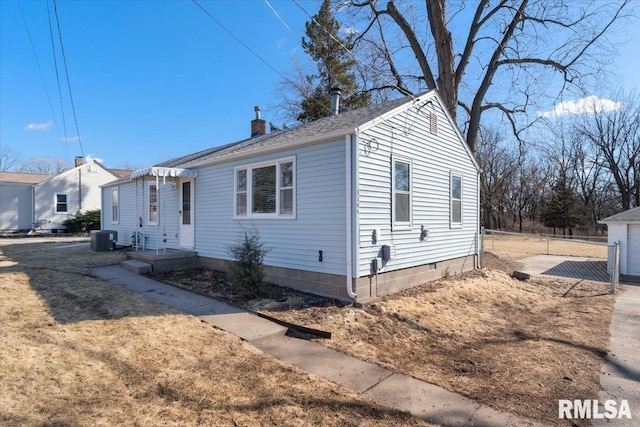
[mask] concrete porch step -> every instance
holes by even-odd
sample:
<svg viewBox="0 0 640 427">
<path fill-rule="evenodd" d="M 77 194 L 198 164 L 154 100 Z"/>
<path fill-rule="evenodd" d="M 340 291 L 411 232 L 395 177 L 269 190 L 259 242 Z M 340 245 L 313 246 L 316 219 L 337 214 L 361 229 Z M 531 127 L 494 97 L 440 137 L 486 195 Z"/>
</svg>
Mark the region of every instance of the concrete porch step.
<svg viewBox="0 0 640 427">
<path fill-rule="evenodd" d="M 133 273 L 140 274 L 148 273 L 152 271 L 152 265 L 148 263 L 135 260 L 127 259 L 129 260 L 123 260 L 120 264 L 124 269 Z"/>
</svg>

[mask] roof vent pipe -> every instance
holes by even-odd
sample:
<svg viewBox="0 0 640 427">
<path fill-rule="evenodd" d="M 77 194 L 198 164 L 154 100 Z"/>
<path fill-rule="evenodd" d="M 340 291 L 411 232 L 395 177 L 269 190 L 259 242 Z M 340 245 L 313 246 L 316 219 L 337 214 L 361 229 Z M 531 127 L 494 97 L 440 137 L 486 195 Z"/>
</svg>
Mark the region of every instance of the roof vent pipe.
<svg viewBox="0 0 640 427">
<path fill-rule="evenodd" d="M 339 113 L 339 109 L 341 90 L 339 87 L 335 87 L 331 88 L 331 115 L 338 115 Z"/>
</svg>

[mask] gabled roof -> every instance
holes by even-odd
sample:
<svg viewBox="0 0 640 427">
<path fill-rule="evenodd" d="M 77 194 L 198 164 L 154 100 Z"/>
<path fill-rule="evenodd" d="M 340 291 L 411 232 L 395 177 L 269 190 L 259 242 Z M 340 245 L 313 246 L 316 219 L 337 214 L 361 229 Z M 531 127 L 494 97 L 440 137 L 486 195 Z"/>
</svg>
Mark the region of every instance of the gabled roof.
<svg viewBox="0 0 640 427">
<path fill-rule="evenodd" d="M 363 125 L 410 102 L 419 100 L 424 94 L 412 97 L 406 97 L 378 104 L 371 105 L 355 110 L 343 112 L 337 115 L 322 118 L 314 121 L 290 128 L 264 135 L 205 150 L 166 161 L 156 165 L 164 167 L 174 167 L 179 166 L 187 168 L 201 166 L 228 157 L 239 155 L 250 155 L 251 153 L 288 146 L 289 144 L 296 143 L 327 140 L 355 133 L 358 127 Z"/>
<path fill-rule="evenodd" d="M 107 168 L 107 170 L 117 177 L 120 178 L 128 178 L 131 174 L 133 172 L 132 170 L 124 169 L 119 169 Z"/>
<path fill-rule="evenodd" d="M 640 206 L 632 209 L 616 214 L 599 221 L 601 223 L 623 223 L 640 222 Z"/>
<path fill-rule="evenodd" d="M 53 175 L 37 174 L 26 173 L 6 172 L 0 172 L 0 182 L 22 183 L 25 184 L 36 184 L 40 182 L 44 181 L 54 176 Z"/>
</svg>

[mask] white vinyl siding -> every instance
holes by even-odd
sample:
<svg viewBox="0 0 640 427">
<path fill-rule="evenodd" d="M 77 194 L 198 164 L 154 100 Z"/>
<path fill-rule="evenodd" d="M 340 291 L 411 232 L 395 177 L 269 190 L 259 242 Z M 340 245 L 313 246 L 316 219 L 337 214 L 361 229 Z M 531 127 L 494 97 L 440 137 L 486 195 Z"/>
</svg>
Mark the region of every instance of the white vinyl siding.
<svg viewBox="0 0 640 427">
<path fill-rule="evenodd" d="M 200 256 L 229 260 L 228 247 L 236 242 L 242 231 L 256 227 L 264 244 L 271 249 L 265 258 L 265 265 L 343 275 L 346 269 L 345 231 L 346 227 L 345 158 L 345 143 L 342 139 L 308 146 L 288 151 L 260 156 L 247 160 L 241 160 L 204 167 L 198 170 L 198 184 L 195 188 L 196 210 L 196 249 Z M 281 200 L 289 200 L 286 194 L 290 189 L 293 194 L 292 202 L 280 203 L 279 207 L 286 210 L 290 204 L 296 221 L 282 220 L 282 215 L 262 214 L 259 220 L 249 215 L 243 218 L 236 215 L 232 218 L 231 211 L 237 212 L 239 191 L 231 192 L 231 188 L 238 188 L 238 171 L 253 165 L 259 166 L 280 163 L 279 192 Z M 291 163 L 293 175 L 289 175 L 287 163 Z M 319 251 L 323 251 L 323 261 L 319 261 Z M 251 205 L 246 210 L 251 213 Z"/>
<path fill-rule="evenodd" d="M 33 217 L 33 184 L 5 182 L 0 182 L 0 231 L 8 231 L 27 230 L 32 227 Z"/>
<path fill-rule="evenodd" d="M 55 197 L 54 202 L 54 212 L 57 214 L 67 214 L 68 212 L 68 195 L 66 194 L 56 193 L 54 197 Z"/>
<path fill-rule="evenodd" d="M 234 210 L 235 218 L 250 218 L 254 219 L 265 218 L 295 218 L 295 158 L 288 158 L 270 162 L 245 165 L 236 168 L 234 173 L 235 203 Z"/>
<path fill-rule="evenodd" d="M 62 173 L 45 181 L 35 185 L 34 194 L 34 205 L 35 221 L 41 224 L 43 229 L 64 229 L 64 220 L 79 211 L 83 213 L 90 210 L 101 209 L 102 191 L 100 187 L 116 180 L 115 176 L 97 163 L 91 162 Z M 57 194 L 66 195 L 66 212 L 56 212 L 57 206 Z"/>
<path fill-rule="evenodd" d="M 478 183 L 476 166 L 441 106 L 435 102 L 435 109 L 414 105 L 404 112 L 388 118 L 358 135 L 357 198 L 355 204 L 357 212 L 357 242 L 356 277 L 372 275 L 371 261 L 379 256 L 382 245 L 391 245 L 392 258 L 385 263 L 381 273 L 472 255 L 477 252 L 478 209 L 477 204 Z M 394 160 L 411 159 L 411 221 L 407 227 L 399 228 L 394 223 Z M 451 228 L 451 174 L 452 169 L 465 178 L 462 188 L 461 227 Z M 437 133 L 431 133 L 431 114 L 437 114 Z M 374 231 L 380 231 L 379 239 L 375 243 L 371 237 Z M 420 239 L 422 227 L 427 231 L 426 238 Z"/>
<path fill-rule="evenodd" d="M 119 221 L 119 190 L 118 188 L 114 188 L 111 192 L 111 223 L 116 225 Z"/>
</svg>

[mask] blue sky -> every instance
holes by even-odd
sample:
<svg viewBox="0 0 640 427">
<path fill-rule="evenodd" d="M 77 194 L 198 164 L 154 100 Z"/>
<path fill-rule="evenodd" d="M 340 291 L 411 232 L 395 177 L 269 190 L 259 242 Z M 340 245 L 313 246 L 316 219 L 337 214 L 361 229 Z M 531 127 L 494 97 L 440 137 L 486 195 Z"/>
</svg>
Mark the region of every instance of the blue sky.
<svg viewBox="0 0 640 427">
<path fill-rule="evenodd" d="M 142 167 L 181 155 L 248 137 L 255 105 L 261 105 L 265 120 L 274 120 L 276 114 L 269 108 L 279 102 L 273 88 L 282 78 L 229 35 L 190 1 L 58 1 L 57 6 L 78 126 L 84 154 L 103 159 L 106 166 L 119 167 L 125 164 Z M 18 152 L 26 159 L 37 156 L 70 159 L 81 154 L 63 69 L 59 68 L 66 126 L 65 135 L 54 66 L 46 1 L 1 0 L 0 5 L 0 143 Z M 285 75 L 291 67 L 292 59 L 304 57 L 299 45 L 307 16 L 292 1 L 272 0 L 248 0 L 244 1 L 200 1 L 203 7 L 273 67 Z M 630 89 L 640 89 L 640 31 L 637 25 L 630 25 L 618 32 L 620 86 Z M 299 0 L 300 4 L 313 15 L 319 7 L 320 2 Z M 269 3 L 278 12 L 282 21 L 270 10 Z M 27 26 L 31 36 L 33 51 L 27 32 Z M 53 3 L 48 4 L 53 18 Z M 36 57 L 43 71 L 39 73 Z M 58 49 L 58 62 L 63 61 Z"/>
</svg>

